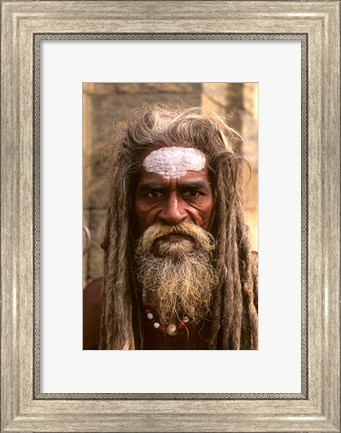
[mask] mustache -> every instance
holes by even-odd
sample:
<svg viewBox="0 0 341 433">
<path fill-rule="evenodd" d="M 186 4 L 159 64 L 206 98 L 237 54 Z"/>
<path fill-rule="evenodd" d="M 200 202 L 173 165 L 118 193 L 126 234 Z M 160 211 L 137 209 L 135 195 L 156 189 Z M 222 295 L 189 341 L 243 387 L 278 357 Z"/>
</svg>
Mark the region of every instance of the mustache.
<svg viewBox="0 0 341 433">
<path fill-rule="evenodd" d="M 198 247 L 208 252 L 212 251 L 215 248 L 216 242 L 213 236 L 208 232 L 197 225 L 185 222 L 183 222 L 176 225 L 167 225 L 160 223 L 154 224 L 147 229 L 140 238 L 138 242 L 138 253 L 142 254 L 150 250 L 155 242 L 159 239 L 172 234 L 188 236 L 198 245 Z"/>
</svg>

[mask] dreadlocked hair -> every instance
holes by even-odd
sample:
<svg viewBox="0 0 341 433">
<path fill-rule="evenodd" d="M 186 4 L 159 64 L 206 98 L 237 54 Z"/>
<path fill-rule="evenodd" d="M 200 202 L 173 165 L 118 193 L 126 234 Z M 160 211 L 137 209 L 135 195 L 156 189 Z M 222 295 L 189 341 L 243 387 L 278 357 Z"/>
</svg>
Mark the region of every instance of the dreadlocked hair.
<svg viewBox="0 0 341 433">
<path fill-rule="evenodd" d="M 235 149 L 242 139 L 238 133 L 230 128 L 226 124 L 218 115 L 200 108 L 182 108 L 157 105 L 143 107 L 135 111 L 121 132 L 113 148 L 109 200 L 104 240 L 102 246 L 105 251 L 102 297 L 102 309 L 100 333 L 100 349 L 143 349 L 145 346 L 137 285 L 135 280 L 133 247 L 134 219 L 132 208 L 135 191 L 135 176 L 142 163 L 142 153 L 162 147 L 172 146 L 195 147 L 204 153 L 208 160 L 215 206 L 215 213 L 212 233 L 218 242 L 214 254 L 214 261 L 219 283 L 214 289 L 210 312 L 205 324 L 207 345 L 209 349 L 256 349 L 258 344 L 257 284 L 257 266 L 254 262 L 249 239 L 248 229 L 244 222 L 241 189 L 243 159 Z"/>
</svg>

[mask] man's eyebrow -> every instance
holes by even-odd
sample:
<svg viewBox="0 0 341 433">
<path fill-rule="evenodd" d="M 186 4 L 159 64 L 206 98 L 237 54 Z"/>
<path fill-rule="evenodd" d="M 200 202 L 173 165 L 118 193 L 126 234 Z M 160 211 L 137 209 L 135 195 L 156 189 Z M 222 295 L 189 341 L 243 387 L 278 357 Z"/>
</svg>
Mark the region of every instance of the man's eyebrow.
<svg viewBox="0 0 341 433">
<path fill-rule="evenodd" d="M 191 182 L 185 182 L 180 185 L 181 189 L 197 190 L 200 189 L 206 188 L 210 186 L 210 183 L 205 181 L 195 181 Z"/>
<path fill-rule="evenodd" d="M 166 191 L 168 188 L 168 186 L 163 185 L 156 182 L 144 182 L 140 184 L 139 184 L 137 188 L 138 191 L 142 193 L 148 191 Z M 182 190 L 195 190 L 204 189 L 210 186 L 210 183 L 206 181 L 187 181 L 183 183 L 180 183 L 179 188 Z"/>
<path fill-rule="evenodd" d="M 138 185 L 138 191 L 142 192 L 147 191 L 162 191 L 168 188 L 158 183 L 150 182 L 146 182 Z"/>
</svg>

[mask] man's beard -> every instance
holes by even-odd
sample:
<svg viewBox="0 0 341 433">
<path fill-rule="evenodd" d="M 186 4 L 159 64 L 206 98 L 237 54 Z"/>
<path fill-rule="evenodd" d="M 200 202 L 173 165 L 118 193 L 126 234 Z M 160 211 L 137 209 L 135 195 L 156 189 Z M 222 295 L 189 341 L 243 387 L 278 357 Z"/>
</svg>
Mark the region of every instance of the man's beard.
<svg viewBox="0 0 341 433">
<path fill-rule="evenodd" d="M 157 313 L 160 324 L 165 325 L 179 321 L 181 321 L 185 315 L 194 321 L 198 321 L 206 316 L 209 311 L 213 288 L 216 286 L 217 282 L 212 261 L 212 252 L 216 243 L 212 235 L 196 225 L 187 223 L 181 223 L 175 226 L 156 224 L 148 228 L 138 241 L 135 256 L 138 268 L 137 277 L 146 296 L 146 302 Z M 172 240 L 165 238 L 169 235 L 173 236 Z M 179 239 L 174 237 L 179 234 Z"/>
</svg>

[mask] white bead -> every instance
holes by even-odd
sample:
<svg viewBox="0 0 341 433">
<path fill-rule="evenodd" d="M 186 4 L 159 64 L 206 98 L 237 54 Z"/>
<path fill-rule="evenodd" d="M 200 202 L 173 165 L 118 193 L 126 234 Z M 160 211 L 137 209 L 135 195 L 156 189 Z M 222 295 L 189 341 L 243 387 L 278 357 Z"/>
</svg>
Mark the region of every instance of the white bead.
<svg viewBox="0 0 341 433">
<path fill-rule="evenodd" d="M 155 321 L 154 326 L 157 330 L 160 326 L 161 325 L 157 322 L 156 323 Z"/>
<path fill-rule="evenodd" d="M 188 323 L 189 321 L 189 319 L 186 315 L 183 319 L 184 324 L 185 323 Z"/>
<path fill-rule="evenodd" d="M 153 314 L 152 313 L 148 313 L 147 316 L 147 318 L 151 320 L 152 318 L 153 320 Z"/>
<path fill-rule="evenodd" d="M 175 335 L 177 332 L 177 328 L 175 324 L 171 324 L 167 326 L 167 334 L 173 336 L 171 335 Z"/>
</svg>

